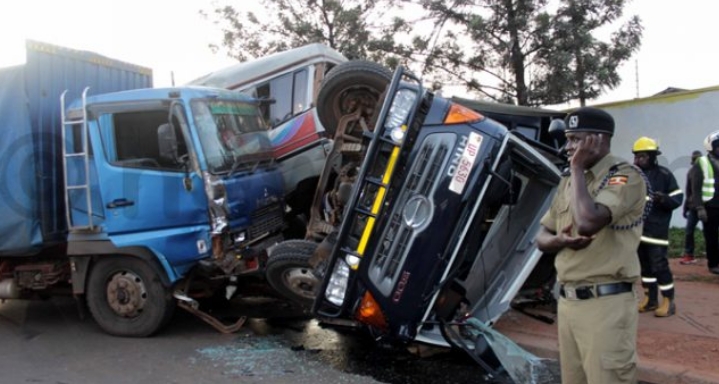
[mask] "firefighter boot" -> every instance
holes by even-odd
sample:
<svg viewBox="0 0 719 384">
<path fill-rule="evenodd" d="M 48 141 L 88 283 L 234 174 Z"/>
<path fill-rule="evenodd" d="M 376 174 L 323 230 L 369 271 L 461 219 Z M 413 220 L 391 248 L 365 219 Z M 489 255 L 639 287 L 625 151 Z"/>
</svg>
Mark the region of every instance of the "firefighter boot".
<svg viewBox="0 0 719 384">
<path fill-rule="evenodd" d="M 642 299 L 638 305 L 638 311 L 641 313 L 652 311 L 658 307 L 656 298 L 650 298 L 650 290 L 646 288 L 644 290 L 644 295 Z"/>
<path fill-rule="evenodd" d="M 663 297 L 661 305 L 655 310 L 655 317 L 668 317 L 674 315 L 676 310 L 675 305 L 673 298 Z"/>
</svg>

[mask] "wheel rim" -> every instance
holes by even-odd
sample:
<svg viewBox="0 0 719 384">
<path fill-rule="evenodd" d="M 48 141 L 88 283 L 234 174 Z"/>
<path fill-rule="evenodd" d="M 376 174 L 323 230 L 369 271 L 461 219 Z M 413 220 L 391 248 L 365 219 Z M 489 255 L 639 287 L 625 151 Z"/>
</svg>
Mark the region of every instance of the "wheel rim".
<svg viewBox="0 0 719 384">
<path fill-rule="evenodd" d="M 315 276 L 311 272 L 308 268 L 295 268 L 289 270 L 284 273 L 284 279 L 286 287 L 295 294 L 307 299 L 315 299 L 315 291 L 319 282 Z"/>
<path fill-rule="evenodd" d="M 342 91 L 338 100 L 334 106 L 335 115 L 339 117 L 349 114 L 354 113 L 357 109 L 361 108 L 366 111 L 368 108 L 373 109 L 377 107 L 377 102 L 379 98 L 379 93 L 372 89 L 361 87 L 352 87 Z"/>
<path fill-rule="evenodd" d="M 109 307 L 116 313 L 121 316 L 130 318 L 138 316 L 144 309 L 147 299 L 147 293 L 146 288 L 141 278 L 132 272 L 125 271 L 114 274 L 107 284 L 107 298 Z"/>
</svg>

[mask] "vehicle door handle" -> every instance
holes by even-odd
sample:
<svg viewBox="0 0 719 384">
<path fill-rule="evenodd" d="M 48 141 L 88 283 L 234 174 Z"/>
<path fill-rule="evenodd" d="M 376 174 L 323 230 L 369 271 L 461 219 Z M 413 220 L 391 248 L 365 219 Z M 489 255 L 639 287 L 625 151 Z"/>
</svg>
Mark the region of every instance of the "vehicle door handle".
<svg viewBox="0 0 719 384">
<path fill-rule="evenodd" d="M 115 208 L 130 206 L 134 205 L 134 201 L 129 200 L 122 198 L 118 199 L 116 199 L 106 205 L 106 207 L 110 209 Z"/>
</svg>

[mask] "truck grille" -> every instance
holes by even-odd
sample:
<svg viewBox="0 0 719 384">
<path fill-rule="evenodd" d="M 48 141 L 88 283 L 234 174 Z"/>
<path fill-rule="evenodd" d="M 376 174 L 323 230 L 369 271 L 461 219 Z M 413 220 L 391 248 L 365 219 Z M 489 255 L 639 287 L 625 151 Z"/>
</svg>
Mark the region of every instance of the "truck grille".
<svg viewBox="0 0 719 384">
<path fill-rule="evenodd" d="M 254 239 L 267 233 L 273 233 L 281 230 L 284 226 L 282 205 L 279 203 L 273 203 L 255 211 L 252 216 L 252 225 L 250 228 L 250 239 Z"/>
<path fill-rule="evenodd" d="M 419 147 L 417 157 L 410 168 L 407 178 L 398 198 L 382 236 L 375 256 L 372 260 L 369 270 L 370 277 L 382 293 L 389 295 L 399 275 L 400 267 L 404 262 L 414 239 L 425 227 L 416 227 L 409 226 L 404 216 L 409 200 L 421 196 L 427 201 L 432 202 L 432 197 L 439 183 L 443 179 L 440 174 L 450 159 L 457 135 L 449 133 L 430 135 Z M 430 222 L 431 217 L 425 219 Z"/>
</svg>

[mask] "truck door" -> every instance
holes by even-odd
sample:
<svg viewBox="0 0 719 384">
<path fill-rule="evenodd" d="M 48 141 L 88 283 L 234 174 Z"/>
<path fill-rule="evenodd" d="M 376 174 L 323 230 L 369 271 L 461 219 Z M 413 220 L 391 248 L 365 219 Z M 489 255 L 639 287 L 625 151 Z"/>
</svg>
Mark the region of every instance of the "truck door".
<svg viewBox="0 0 719 384">
<path fill-rule="evenodd" d="M 98 178 L 105 218 L 104 228 L 116 246 L 144 245 L 152 248 L 168 257 L 171 264 L 189 262 L 208 250 L 206 234 L 209 229 L 206 198 L 201 177 L 196 169 L 187 121 L 181 103 L 173 102 L 171 107 L 166 103 L 155 102 L 101 108 L 94 111 L 103 149 L 102 157 L 97 160 Z M 168 135 L 175 138 L 175 145 L 168 148 Z"/>
</svg>

